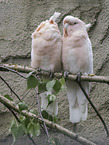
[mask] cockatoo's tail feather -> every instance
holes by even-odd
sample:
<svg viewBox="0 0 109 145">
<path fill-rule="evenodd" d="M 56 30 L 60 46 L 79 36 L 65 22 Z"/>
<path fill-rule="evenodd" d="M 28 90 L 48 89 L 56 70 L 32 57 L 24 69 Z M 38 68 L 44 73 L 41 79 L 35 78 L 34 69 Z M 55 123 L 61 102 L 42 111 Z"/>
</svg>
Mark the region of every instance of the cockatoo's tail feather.
<svg viewBox="0 0 109 145">
<path fill-rule="evenodd" d="M 49 21 L 57 21 L 55 20 L 59 17 L 61 13 L 57 12 L 55 12 L 53 16 L 50 17 Z"/>
<path fill-rule="evenodd" d="M 52 103 L 48 105 L 48 101 L 47 94 L 46 93 L 42 93 L 40 94 L 41 98 L 41 111 L 46 110 L 48 113 L 49 114 L 53 116 L 56 116 L 58 113 L 58 103 L 56 98 Z"/>
</svg>

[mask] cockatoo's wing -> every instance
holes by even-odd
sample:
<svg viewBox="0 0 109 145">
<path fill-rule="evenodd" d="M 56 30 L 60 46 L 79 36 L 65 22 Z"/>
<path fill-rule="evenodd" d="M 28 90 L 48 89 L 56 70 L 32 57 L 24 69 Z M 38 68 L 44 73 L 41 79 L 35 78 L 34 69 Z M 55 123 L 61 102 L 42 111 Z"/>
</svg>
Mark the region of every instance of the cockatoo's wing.
<svg viewBox="0 0 109 145">
<path fill-rule="evenodd" d="M 31 59 L 31 66 L 34 68 L 40 68 L 44 70 L 52 71 L 56 71 L 57 72 L 61 71 L 61 49 L 62 45 L 61 34 L 55 21 L 58 16 L 61 14 L 56 12 L 55 13 L 50 19 L 50 20 L 43 21 L 38 27 L 32 35 L 32 42 Z"/>
<path fill-rule="evenodd" d="M 77 18 L 70 16 L 66 16 L 68 17 L 65 17 L 63 22 L 64 26 L 63 31 L 63 43 L 62 56 L 62 60 L 64 71 L 67 71 L 71 73 L 76 74 L 79 72 L 83 73 L 84 74 L 88 74 L 93 72 L 93 57 L 91 43 L 88 36 L 87 31 L 87 27 L 88 29 L 89 25 L 86 25 L 84 22 Z M 77 83 L 69 80 L 66 81 L 67 90 L 67 94 L 69 102 L 70 120 L 72 123 L 79 122 L 80 120 L 84 120 L 83 121 L 87 119 L 87 100 L 85 96 L 79 87 Z M 89 93 L 89 83 L 87 82 L 82 82 L 82 84 L 88 95 Z"/>
<path fill-rule="evenodd" d="M 90 39 L 88 39 L 88 50 L 89 62 L 89 70 L 88 74 L 93 74 L 93 56 L 92 47 Z"/>
<path fill-rule="evenodd" d="M 53 72 L 57 72 L 61 71 L 61 53 L 62 43 L 61 34 L 58 28 L 58 24 L 54 21 L 59 17 L 60 13 L 56 12 L 55 12 L 53 16 L 51 16 L 49 20 L 43 21 L 38 27 L 32 35 L 32 42 L 31 59 L 31 66 L 34 68 L 40 68 L 40 69 L 49 71 Z M 47 96 L 45 93 L 41 93 L 43 94 L 40 94 L 41 98 L 41 110 L 45 110 L 44 109 L 50 114 L 57 115 L 58 109 L 58 104 L 56 99 L 55 101 L 48 106 L 48 101 Z"/>
</svg>

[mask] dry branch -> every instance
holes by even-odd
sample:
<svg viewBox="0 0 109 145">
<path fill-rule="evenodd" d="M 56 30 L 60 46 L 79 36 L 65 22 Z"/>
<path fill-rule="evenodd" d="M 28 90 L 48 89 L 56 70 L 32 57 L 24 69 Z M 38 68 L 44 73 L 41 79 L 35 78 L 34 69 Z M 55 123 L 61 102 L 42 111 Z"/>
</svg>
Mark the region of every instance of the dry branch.
<svg viewBox="0 0 109 145">
<path fill-rule="evenodd" d="M 16 65 L 10 64 L 4 64 L 0 66 L 0 71 L 5 70 L 7 69 L 5 68 L 14 69 L 12 70 L 17 70 L 18 72 L 27 73 L 34 71 L 34 73 L 45 76 L 49 76 L 49 72 L 42 70 L 40 72 L 35 69 L 34 69 L 30 67 L 17 65 L 15 64 Z M 98 76 L 91 74 L 89 75 L 82 75 L 81 78 L 82 81 L 96 82 L 105 83 L 109 84 L 109 76 Z M 67 78 L 67 79 L 74 80 L 75 81 L 77 76 L 72 74 L 69 74 Z M 54 77 L 58 78 L 59 79 L 63 77 L 63 74 L 61 73 L 54 73 Z M 7 71 L 9 71 L 8 69 Z"/>
<path fill-rule="evenodd" d="M 96 144 L 80 136 L 79 136 L 71 131 L 70 131 L 67 129 L 59 125 L 48 120 L 44 119 L 44 121 L 48 127 L 55 129 L 60 132 L 77 141 L 85 145 L 96 145 Z M 6 106 L 7 106 L 17 112 L 23 115 L 24 116 L 28 117 L 37 118 L 38 122 L 41 124 L 43 123 L 42 119 L 37 117 L 36 115 L 25 110 L 24 109 L 21 113 L 19 110 L 19 109 L 18 105 L 14 103 L 14 102 L 7 99 L 1 95 L 0 96 L 0 102 Z"/>
</svg>

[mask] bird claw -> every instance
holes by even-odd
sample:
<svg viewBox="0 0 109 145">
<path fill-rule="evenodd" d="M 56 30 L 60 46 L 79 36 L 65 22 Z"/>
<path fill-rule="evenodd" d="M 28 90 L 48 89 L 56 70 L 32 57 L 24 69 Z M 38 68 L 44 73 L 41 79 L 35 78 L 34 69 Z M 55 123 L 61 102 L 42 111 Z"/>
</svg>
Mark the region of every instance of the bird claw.
<svg viewBox="0 0 109 145">
<path fill-rule="evenodd" d="M 54 72 L 51 72 L 50 70 L 49 76 L 50 74 L 50 79 L 54 78 Z"/>
<path fill-rule="evenodd" d="M 65 82 L 67 78 L 69 73 L 70 72 L 66 71 L 64 73 Z"/>
<path fill-rule="evenodd" d="M 83 73 L 79 72 L 77 74 L 76 80 L 79 84 L 81 82 L 81 78 L 82 74 Z"/>
<path fill-rule="evenodd" d="M 36 71 L 41 72 L 41 69 L 39 68 L 36 69 L 38 70 Z"/>
</svg>

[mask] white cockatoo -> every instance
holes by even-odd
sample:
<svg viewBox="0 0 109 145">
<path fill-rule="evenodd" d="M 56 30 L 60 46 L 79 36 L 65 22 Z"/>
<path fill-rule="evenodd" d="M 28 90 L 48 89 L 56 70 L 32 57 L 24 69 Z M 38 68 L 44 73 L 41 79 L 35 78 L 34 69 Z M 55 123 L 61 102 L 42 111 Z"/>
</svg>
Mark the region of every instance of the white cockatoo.
<svg viewBox="0 0 109 145">
<path fill-rule="evenodd" d="M 79 72 L 81 72 L 83 74 L 92 74 L 93 72 L 93 57 L 92 48 L 90 40 L 88 36 L 87 29 L 92 25 L 88 24 L 86 25 L 84 22 L 77 18 L 72 16 L 66 16 L 63 21 L 63 41 L 62 56 L 63 70 L 74 74 L 76 74 Z M 88 103 L 86 98 L 79 86 L 76 82 L 68 80 L 66 80 L 67 94 L 69 102 L 70 121 L 73 123 L 80 122 L 82 119 L 83 121 L 87 119 L 87 112 L 88 114 L 87 107 L 87 103 Z M 89 82 L 81 82 L 84 88 L 88 95 L 89 93 Z"/>
<path fill-rule="evenodd" d="M 56 12 L 55 12 L 53 16 L 50 17 L 50 19 L 42 22 L 41 23 L 32 35 L 32 42 L 31 59 L 31 66 L 34 68 L 40 68 L 40 69 L 52 72 L 60 72 L 61 70 L 61 57 L 62 41 L 61 34 L 58 28 L 58 24 L 54 21 L 59 17 L 60 13 Z M 58 104 L 56 98 L 49 106 L 48 103 L 47 93 L 46 92 L 40 94 L 41 98 L 41 111 L 45 110 L 51 115 L 57 115 L 58 113 Z M 53 91 L 49 92 L 48 93 L 49 94 L 53 93 L 51 92 Z"/>
</svg>

